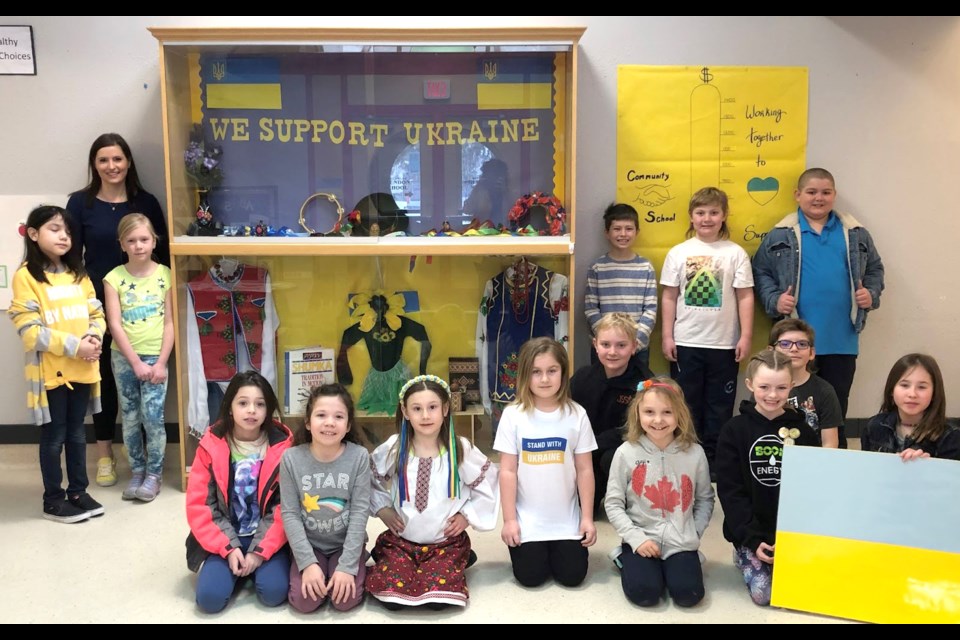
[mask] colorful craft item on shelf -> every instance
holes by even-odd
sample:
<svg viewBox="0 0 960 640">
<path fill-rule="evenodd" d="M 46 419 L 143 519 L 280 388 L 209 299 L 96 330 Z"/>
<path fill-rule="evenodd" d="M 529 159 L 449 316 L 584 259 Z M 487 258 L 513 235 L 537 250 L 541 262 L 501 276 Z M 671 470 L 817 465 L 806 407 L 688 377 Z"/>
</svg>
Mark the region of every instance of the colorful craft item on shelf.
<svg viewBox="0 0 960 640">
<path fill-rule="evenodd" d="M 500 230 L 489 220 L 481 222 L 478 219 L 474 218 L 471 223 L 463 232 L 462 236 L 475 236 L 498 235 L 500 234 Z"/>
<path fill-rule="evenodd" d="M 565 226 L 566 212 L 561 202 L 554 196 L 535 191 L 535 192 L 521 196 L 507 214 L 512 227 L 528 226 L 532 224 L 531 215 L 533 210 L 538 209 L 543 211 L 546 229 L 537 229 L 539 235 L 545 235 L 558 236 L 563 234 Z"/>
<path fill-rule="evenodd" d="M 351 235 L 353 227 L 360 223 L 361 213 L 355 209 L 346 216 L 346 221 L 338 220 L 332 231 L 332 236 L 337 234 L 345 236 Z"/>
<path fill-rule="evenodd" d="M 255 227 L 254 225 L 253 233 L 255 236 L 260 237 L 266 236 L 268 227 L 261 219 Z"/>
<path fill-rule="evenodd" d="M 299 223 L 302 228 L 312 236 L 325 236 L 334 235 L 340 233 L 341 225 L 343 218 L 344 210 L 341 204 L 334 194 L 323 192 L 317 192 L 307 197 L 301 206 L 299 214 Z M 325 198 L 331 203 L 335 205 L 337 218 L 331 227 L 330 231 L 325 233 L 316 231 L 307 225 L 305 215 L 308 204 L 319 198 Z"/>
<path fill-rule="evenodd" d="M 248 225 L 224 225 L 223 230 L 223 235 L 226 236 L 238 237 L 251 236 L 253 231 L 252 227 Z"/>
<path fill-rule="evenodd" d="M 348 303 L 348 307 L 351 316 L 359 316 L 359 327 L 362 332 L 370 332 L 376 324 L 378 314 L 370 303 L 374 297 L 378 296 L 386 300 L 387 308 L 383 316 L 389 328 L 395 331 L 399 329 L 401 325 L 400 315 L 404 315 L 406 299 L 400 292 L 389 295 L 382 289 L 378 289 L 372 292 L 358 293 L 351 297 Z"/>
</svg>

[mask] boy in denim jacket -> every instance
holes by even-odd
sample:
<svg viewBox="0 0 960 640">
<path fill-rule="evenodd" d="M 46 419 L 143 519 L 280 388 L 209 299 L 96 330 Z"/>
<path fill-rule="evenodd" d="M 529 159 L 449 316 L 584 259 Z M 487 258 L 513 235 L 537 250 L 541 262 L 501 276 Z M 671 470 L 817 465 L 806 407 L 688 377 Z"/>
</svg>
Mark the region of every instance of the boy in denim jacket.
<svg viewBox="0 0 960 640">
<path fill-rule="evenodd" d="M 865 324 L 867 312 L 878 307 L 884 286 L 884 266 L 870 234 L 853 216 L 833 210 L 836 193 L 834 178 L 826 169 L 812 167 L 801 174 L 795 195 L 799 211 L 784 217 L 764 238 L 752 262 L 757 296 L 770 318 L 798 317 L 810 324 L 818 337 L 816 363 L 819 376 L 831 383 L 838 395 L 843 421 L 846 417 L 849 394 L 855 373 L 860 334 Z M 840 448 L 847 447 L 842 423 L 838 432 Z"/>
</svg>

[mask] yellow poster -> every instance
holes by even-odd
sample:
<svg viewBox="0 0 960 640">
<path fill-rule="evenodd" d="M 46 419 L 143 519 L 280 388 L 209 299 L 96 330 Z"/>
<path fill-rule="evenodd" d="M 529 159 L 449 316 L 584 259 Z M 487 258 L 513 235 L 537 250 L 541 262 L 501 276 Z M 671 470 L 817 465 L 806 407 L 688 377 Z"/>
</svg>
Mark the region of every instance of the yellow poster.
<svg viewBox="0 0 960 640">
<path fill-rule="evenodd" d="M 623 65 L 618 67 L 617 150 L 617 201 L 628 203 L 639 212 L 640 226 L 635 251 L 651 260 L 659 275 L 667 250 L 683 241 L 689 225 L 688 206 L 691 195 L 702 187 L 717 186 L 729 196 L 730 212 L 727 222 L 733 240 L 753 256 L 765 232 L 796 206 L 793 194 L 798 176 L 805 168 L 808 107 L 808 69 L 797 67 L 655 66 Z M 764 345 L 770 322 L 760 321 L 754 329 L 754 346 Z M 657 338 L 651 346 L 655 370 L 664 370 Z"/>
</svg>

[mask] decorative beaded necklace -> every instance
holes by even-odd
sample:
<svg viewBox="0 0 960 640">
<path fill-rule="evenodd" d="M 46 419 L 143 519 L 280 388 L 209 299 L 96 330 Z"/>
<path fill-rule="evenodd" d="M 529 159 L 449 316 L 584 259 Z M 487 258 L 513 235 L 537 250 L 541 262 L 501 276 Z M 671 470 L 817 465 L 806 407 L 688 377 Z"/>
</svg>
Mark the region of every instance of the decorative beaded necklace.
<svg viewBox="0 0 960 640">
<path fill-rule="evenodd" d="M 214 275 L 217 279 L 225 283 L 230 284 L 238 280 L 242 273 L 243 269 L 241 264 L 238 264 L 233 273 L 227 275 L 222 271 L 220 262 L 216 262 L 213 267 Z"/>
</svg>

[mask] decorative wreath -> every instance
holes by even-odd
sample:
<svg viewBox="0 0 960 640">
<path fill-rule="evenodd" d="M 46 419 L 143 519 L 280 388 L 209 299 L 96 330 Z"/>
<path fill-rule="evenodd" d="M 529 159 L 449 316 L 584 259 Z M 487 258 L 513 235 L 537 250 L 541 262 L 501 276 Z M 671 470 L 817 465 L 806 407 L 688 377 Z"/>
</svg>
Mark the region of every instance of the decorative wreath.
<svg viewBox="0 0 960 640">
<path fill-rule="evenodd" d="M 541 207 L 544 211 L 548 229 L 539 229 L 539 235 L 559 236 L 563 233 L 566 215 L 563 205 L 556 197 L 538 191 L 520 197 L 509 211 L 508 216 L 514 227 L 524 226 L 532 208 Z"/>
</svg>

